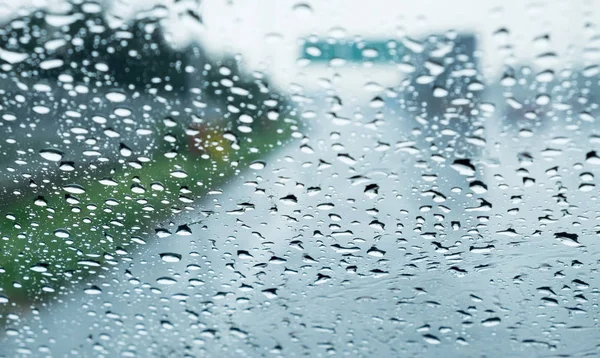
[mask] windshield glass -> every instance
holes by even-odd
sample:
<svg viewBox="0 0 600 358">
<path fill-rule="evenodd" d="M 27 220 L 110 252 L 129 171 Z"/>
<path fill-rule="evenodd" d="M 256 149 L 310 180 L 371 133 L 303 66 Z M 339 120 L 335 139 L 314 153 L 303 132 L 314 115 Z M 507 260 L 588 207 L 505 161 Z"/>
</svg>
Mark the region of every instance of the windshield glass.
<svg viewBox="0 0 600 358">
<path fill-rule="evenodd" d="M 596 21 L 597 1 L 348 1 L 111 1 L 4 2 L 0 14 L 0 356 L 179 357 L 343 356 L 354 357 L 498 357 L 595 356 L 600 354 L 599 299 L 600 210 L 595 176 L 600 165 L 599 86 L 600 33 Z"/>
</svg>

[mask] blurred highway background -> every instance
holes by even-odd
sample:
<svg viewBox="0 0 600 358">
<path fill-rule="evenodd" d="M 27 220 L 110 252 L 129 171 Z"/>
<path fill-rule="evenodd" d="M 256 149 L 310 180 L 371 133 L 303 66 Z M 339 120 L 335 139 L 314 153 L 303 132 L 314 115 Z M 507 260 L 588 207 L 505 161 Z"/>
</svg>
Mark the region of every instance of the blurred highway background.
<svg viewBox="0 0 600 358">
<path fill-rule="evenodd" d="M 598 164 L 597 38 L 591 2 L 568 6 L 562 2 L 426 2 L 408 5 L 385 2 L 264 3 L 260 7 L 237 1 L 195 3 L 125 8 L 119 1 L 105 7 L 85 5 L 10 18 L 2 33 L 3 85 L 2 204 L 2 321 L 4 333 L 0 354 L 7 356 L 263 356 L 325 356 L 495 356 L 595 355 L 598 351 L 597 200 L 594 171 Z M 12 42 L 40 29 L 43 40 Z M 38 42 L 44 43 L 46 58 L 33 58 Z"/>
</svg>

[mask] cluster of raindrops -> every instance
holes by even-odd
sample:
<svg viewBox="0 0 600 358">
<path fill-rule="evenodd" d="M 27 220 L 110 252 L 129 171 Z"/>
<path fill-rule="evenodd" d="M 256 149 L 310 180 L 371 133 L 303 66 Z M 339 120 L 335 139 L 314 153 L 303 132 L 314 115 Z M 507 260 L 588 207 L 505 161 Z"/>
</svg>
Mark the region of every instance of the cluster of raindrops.
<svg viewBox="0 0 600 358">
<path fill-rule="evenodd" d="M 600 137 L 595 118 L 599 113 L 598 31 L 592 26 L 586 28 L 590 40 L 581 61 L 561 69 L 549 35 L 542 34 L 531 41 L 539 52 L 531 62 L 514 58 L 509 29 L 497 28 L 491 36 L 506 65 L 499 76 L 485 74 L 476 35 L 451 31 L 420 37 L 401 36 L 380 41 L 351 37 L 343 28 L 332 28 L 325 40 L 313 35 L 300 41 L 299 72 L 308 77 L 314 65 L 333 70 L 317 80 L 321 89 L 312 92 L 294 83 L 284 95 L 271 87 L 265 73 L 243 73 L 239 56 L 210 62 L 198 45 L 182 52 L 167 48 L 152 17 L 129 24 L 110 25 L 93 5 L 87 3 L 63 16 L 37 11 L 2 28 L 2 124 L 7 136 L 0 148 L 5 154 L 0 253 L 6 259 L 0 268 L 0 323 L 12 348 L 23 355 L 59 352 L 105 356 L 321 356 L 337 354 L 351 356 L 466 356 L 496 348 L 518 356 L 565 354 L 577 349 L 583 354 L 598 354 L 598 242 L 600 231 L 596 179 L 600 158 Z M 377 63 L 402 74 L 400 82 L 390 88 L 368 78 L 360 90 L 367 100 L 346 99 L 334 79 L 346 70 L 368 70 Z M 311 17 L 313 8 L 301 2 L 291 10 L 299 16 Z M 123 61 L 130 71 L 116 72 L 117 61 Z M 74 334 L 83 338 L 74 344 L 68 340 Z"/>
</svg>

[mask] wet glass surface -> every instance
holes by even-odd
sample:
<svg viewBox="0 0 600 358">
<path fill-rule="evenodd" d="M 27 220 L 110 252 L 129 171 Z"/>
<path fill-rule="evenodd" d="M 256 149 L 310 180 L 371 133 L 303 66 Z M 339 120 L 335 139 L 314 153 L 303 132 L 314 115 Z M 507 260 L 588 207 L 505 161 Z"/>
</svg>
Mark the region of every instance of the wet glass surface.
<svg viewBox="0 0 600 358">
<path fill-rule="evenodd" d="M 490 357 L 579 357 L 600 355 L 599 299 L 600 231 L 596 173 L 600 164 L 599 89 L 600 34 L 596 22 L 598 1 L 530 2 L 425 1 L 421 4 L 350 1 L 299 2 L 271 0 L 257 5 L 242 1 L 106 2 L 5 3 L 0 14 L 0 154 L 0 356 L 195 357 L 211 356 Z"/>
</svg>

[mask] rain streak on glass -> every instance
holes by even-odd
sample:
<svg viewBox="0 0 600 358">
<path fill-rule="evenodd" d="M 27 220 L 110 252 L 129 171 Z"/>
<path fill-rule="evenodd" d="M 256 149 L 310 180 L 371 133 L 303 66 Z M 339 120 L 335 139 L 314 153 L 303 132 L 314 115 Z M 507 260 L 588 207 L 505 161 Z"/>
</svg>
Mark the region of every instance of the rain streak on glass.
<svg viewBox="0 0 600 358">
<path fill-rule="evenodd" d="M 600 255 L 600 211 L 597 182 L 600 165 L 600 37 L 597 1 L 484 2 L 472 0 L 412 2 L 374 1 L 198 1 L 109 2 L 61 1 L 5 2 L 0 10 L 0 153 L 0 357 L 302 357 L 344 356 L 353 357 L 591 357 L 600 355 Z"/>
</svg>

